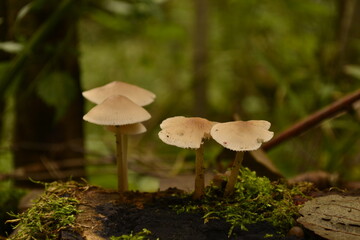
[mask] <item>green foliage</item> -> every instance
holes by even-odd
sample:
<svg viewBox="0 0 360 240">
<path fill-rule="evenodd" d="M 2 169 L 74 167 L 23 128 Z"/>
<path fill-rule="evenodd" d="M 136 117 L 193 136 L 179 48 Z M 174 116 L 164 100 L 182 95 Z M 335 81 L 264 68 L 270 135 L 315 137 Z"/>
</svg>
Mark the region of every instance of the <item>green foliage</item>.
<svg viewBox="0 0 360 240">
<path fill-rule="evenodd" d="M 87 0 L 88 8 L 88 13 L 91 19 L 99 23 L 103 26 L 119 33 L 127 34 L 132 33 L 136 33 L 140 30 L 142 30 L 141 26 L 137 26 L 142 20 L 146 20 L 150 17 L 161 15 L 161 12 L 158 4 L 153 0 L 121 1 L 123 0 L 104 0 L 100 1 L 96 0 Z"/>
<path fill-rule="evenodd" d="M 14 81 L 23 71 L 22 71 L 32 52 L 39 48 L 43 43 L 44 40 L 50 35 L 51 35 L 56 28 L 58 23 L 66 16 L 70 13 L 74 6 L 72 1 L 68 0 L 65 0 L 60 2 L 55 10 L 47 20 L 37 30 L 34 34 L 32 34 L 31 38 L 24 43 L 24 47 L 22 51 L 15 57 L 11 61 L 11 63 L 5 73 L 1 76 L 0 81 L 0 96 L 4 95 L 4 94 L 8 89 Z M 45 1 L 41 0 L 36 1 L 34 0 L 33 3 L 37 3 L 32 7 L 44 7 L 43 2 Z"/>
<path fill-rule="evenodd" d="M 44 102 L 50 106 L 54 107 L 56 114 L 55 119 L 58 119 L 63 116 L 73 100 L 76 94 L 75 91 L 76 87 L 75 82 L 69 74 L 65 72 L 53 72 L 46 75 L 46 79 L 41 79 L 37 84 L 37 93 Z"/>
<path fill-rule="evenodd" d="M 129 235 L 124 235 L 117 237 L 114 236 L 110 237 L 110 240 L 144 240 L 148 239 L 147 236 L 151 235 L 151 231 L 148 231 L 150 230 L 143 228 L 145 229 L 141 229 L 143 230 L 134 234 L 132 231 Z M 156 239 L 159 240 L 159 238 Z"/>
<path fill-rule="evenodd" d="M 63 184 L 56 182 L 49 184 L 45 184 L 45 193 L 43 194 L 35 201 L 33 206 L 24 212 L 19 214 L 12 214 L 15 219 L 10 222 L 19 222 L 16 227 L 18 231 L 9 239 L 23 240 L 40 239 L 53 240 L 58 239 L 58 235 L 61 230 L 67 228 L 74 226 L 76 215 L 78 213 L 77 206 L 79 202 L 75 197 L 73 189 L 80 186 L 78 183 L 70 182 Z"/>
<path fill-rule="evenodd" d="M 255 173 L 246 168 L 242 168 L 241 173 L 235 186 L 235 192 L 231 197 L 227 198 L 222 197 L 222 189 L 215 186 L 207 188 L 206 194 L 201 202 L 189 201 L 187 205 L 173 207 L 179 212 L 197 212 L 199 211 L 204 213 L 204 221 L 206 222 L 212 219 L 224 219 L 232 225 L 230 235 L 234 227 L 239 227 L 246 231 L 246 225 L 265 221 L 270 223 L 285 233 L 289 228 L 295 224 L 295 220 L 299 215 L 298 210 L 298 206 L 294 204 L 292 197 L 303 193 L 297 188 L 290 189 L 286 185 L 278 183 L 272 183 L 267 177 L 257 177 Z"/>
</svg>

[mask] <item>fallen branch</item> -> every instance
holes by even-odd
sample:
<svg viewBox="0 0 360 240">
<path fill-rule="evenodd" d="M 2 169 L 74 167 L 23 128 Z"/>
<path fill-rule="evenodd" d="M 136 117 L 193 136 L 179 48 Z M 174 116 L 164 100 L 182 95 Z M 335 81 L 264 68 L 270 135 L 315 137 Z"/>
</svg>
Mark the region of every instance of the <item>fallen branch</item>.
<svg viewBox="0 0 360 240">
<path fill-rule="evenodd" d="M 265 144 L 264 143 L 262 149 L 268 150 L 291 138 L 295 137 L 304 132 L 317 125 L 323 121 L 349 109 L 356 101 L 360 100 L 360 90 L 358 90 L 338 100 L 324 108 L 314 113 L 302 120 L 296 123 L 281 133 Z"/>
</svg>

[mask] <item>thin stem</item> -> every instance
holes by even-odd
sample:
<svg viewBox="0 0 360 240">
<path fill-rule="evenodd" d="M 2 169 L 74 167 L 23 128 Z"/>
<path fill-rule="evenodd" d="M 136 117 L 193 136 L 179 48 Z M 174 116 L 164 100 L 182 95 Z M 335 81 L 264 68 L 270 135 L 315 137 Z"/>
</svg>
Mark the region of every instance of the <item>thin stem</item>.
<svg viewBox="0 0 360 240">
<path fill-rule="evenodd" d="M 230 196 L 232 193 L 233 195 L 235 185 L 239 172 L 240 167 L 243 160 L 244 152 L 242 151 L 238 151 L 236 154 L 235 160 L 234 160 L 230 175 L 227 182 L 224 194 L 224 196 Z"/>
<path fill-rule="evenodd" d="M 204 194 L 205 185 L 204 172 L 204 156 L 203 143 L 202 145 L 201 143 L 200 148 L 196 149 L 195 174 L 195 189 L 193 197 L 195 199 L 200 199 Z"/>
<path fill-rule="evenodd" d="M 126 187 L 126 192 L 128 189 L 128 164 L 127 160 L 128 146 L 128 136 L 126 134 L 122 134 L 122 146 L 123 160 L 122 158 L 123 163 L 122 163 L 124 168 L 123 171 L 123 176 L 124 184 Z"/>
<path fill-rule="evenodd" d="M 118 125 L 117 127 L 116 136 L 116 148 L 117 152 L 116 156 L 117 160 L 117 164 L 118 182 L 118 190 L 121 196 L 122 196 L 124 192 L 128 190 L 127 175 L 127 165 L 125 161 L 124 163 L 123 152 L 123 146 L 122 135 L 118 129 Z"/>
</svg>

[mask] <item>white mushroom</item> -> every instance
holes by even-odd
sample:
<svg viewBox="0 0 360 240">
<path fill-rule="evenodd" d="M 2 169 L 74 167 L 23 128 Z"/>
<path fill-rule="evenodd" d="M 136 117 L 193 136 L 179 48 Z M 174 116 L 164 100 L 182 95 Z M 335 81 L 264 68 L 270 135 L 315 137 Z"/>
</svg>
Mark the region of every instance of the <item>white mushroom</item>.
<svg viewBox="0 0 360 240">
<path fill-rule="evenodd" d="M 203 118 L 193 117 L 188 118 L 181 116 L 175 116 L 177 117 L 172 117 L 165 120 L 161 123 L 160 128 L 162 129 L 158 134 L 160 139 L 164 142 L 168 144 L 183 148 L 187 148 L 196 149 L 195 174 L 195 186 L 194 199 L 199 199 L 204 193 L 205 186 L 204 179 L 204 168 L 203 163 L 204 159 L 203 154 L 203 143 L 204 139 L 210 138 L 210 129 L 215 123 Z"/>
<path fill-rule="evenodd" d="M 149 91 L 138 86 L 123 82 L 119 81 L 113 81 L 103 86 L 91 89 L 83 92 L 82 94 L 85 98 L 94 103 L 98 104 L 102 102 L 107 98 L 114 95 L 122 95 L 128 98 L 138 105 L 143 106 L 147 105 L 153 102 L 155 98 L 155 94 Z"/>
<path fill-rule="evenodd" d="M 268 130 L 272 124 L 270 122 L 262 120 L 251 120 L 249 121 L 236 121 L 223 123 L 219 123 L 214 125 L 211 130 L 211 134 L 212 138 L 224 147 L 237 152 L 229 178 L 225 190 L 224 195 L 227 196 L 233 193 L 238 173 L 243 159 L 244 151 L 252 151 L 260 148 L 261 144 L 268 141 L 273 137 L 274 133 Z"/>
<path fill-rule="evenodd" d="M 123 139 L 124 134 L 137 134 L 146 131 L 145 127 L 139 123 L 151 119 L 151 115 L 143 108 L 139 106 L 129 99 L 121 95 L 115 95 L 108 98 L 101 103 L 92 108 L 83 118 L 85 120 L 92 123 L 105 126 L 110 130 L 114 132 L 116 137 L 117 155 L 118 177 L 118 188 L 121 195 L 122 195 L 124 191 L 128 190 L 127 167 L 126 154 L 126 149 L 124 149 Z"/>
</svg>

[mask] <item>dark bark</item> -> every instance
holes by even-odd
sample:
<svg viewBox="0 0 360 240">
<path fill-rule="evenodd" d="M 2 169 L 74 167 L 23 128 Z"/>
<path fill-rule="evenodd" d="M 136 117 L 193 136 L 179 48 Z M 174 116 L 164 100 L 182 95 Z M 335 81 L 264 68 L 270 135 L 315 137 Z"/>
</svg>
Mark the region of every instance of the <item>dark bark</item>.
<svg viewBox="0 0 360 240">
<path fill-rule="evenodd" d="M 208 26 L 208 0 L 195 0 L 195 18 L 194 25 L 193 62 L 193 76 L 195 108 L 194 109 L 194 113 L 196 116 L 205 117 L 207 112 L 208 104 L 208 97 L 207 93 L 208 85 Z"/>
<path fill-rule="evenodd" d="M 7 17 L 7 13 L 6 8 L 7 10 L 7 4 L 6 0 L 0 0 L 0 19 L 2 19 L 2 23 L 0 25 L 0 42 L 6 41 L 7 39 L 7 21 L 6 23 Z M 5 104 L 5 100 L 2 98 L 0 98 L 0 139 L 2 136 L 4 119 Z M 9 58 L 9 54 L 4 51 L 0 50 L 0 63 L 8 60 Z"/>
<path fill-rule="evenodd" d="M 338 16 L 336 20 L 336 31 L 337 49 L 337 53 L 335 61 L 334 75 L 336 79 L 343 78 L 347 80 L 344 84 L 348 84 L 352 82 L 350 78 L 346 78 L 344 74 L 344 67 L 348 64 L 359 64 L 360 58 L 359 60 L 358 42 L 360 38 L 360 30 L 359 26 L 360 18 L 360 5 L 359 1 L 355 0 L 338 0 L 338 7 L 337 5 Z"/>
<path fill-rule="evenodd" d="M 82 127 L 83 101 L 81 96 L 80 75 L 79 65 L 77 59 L 77 40 L 76 17 L 70 13 L 57 24 L 38 47 L 31 50 L 23 66 L 20 76 L 20 84 L 16 91 L 15 106 L 15 121 L 13 147 L 14 164 L 15 168 L 25 168 L 25 175 L 35 180 L 48 181 L 63 179 L 85 177 L 83 158 L 83 131 Z M 56 109 L 52 106 L 47 105 L 38 95 L 36 91 L 36 83 L 52 72 L 62 72 L 70 75 L 76 89 L 69 90 L 75 93 L 63 116 L 59 119 L 55 118 Z M 11 17 L 10 25 L 12 29 L 11 34 L 14 38 L 21 38 L 30 39 L 42 24 L 46 24 L 46 22 L 61 1 L 44 1 L 41 6 L 32 11 L 14 27 L 14 20 L 18 12 L 28 1 L 10 0 L 9 2 Z M 38 179 L 38 174 L 28 171 L 26 166 L 33 166 L 38 165 L 42 173 L 47 173 Z M 68 168 L 61 164 L 66 159 L 73 159 L 78 162 L 77 167 Z M 32 185 L 30 181 L 18 180 L 17 185 L 26 187 Z"/>
</svg>

